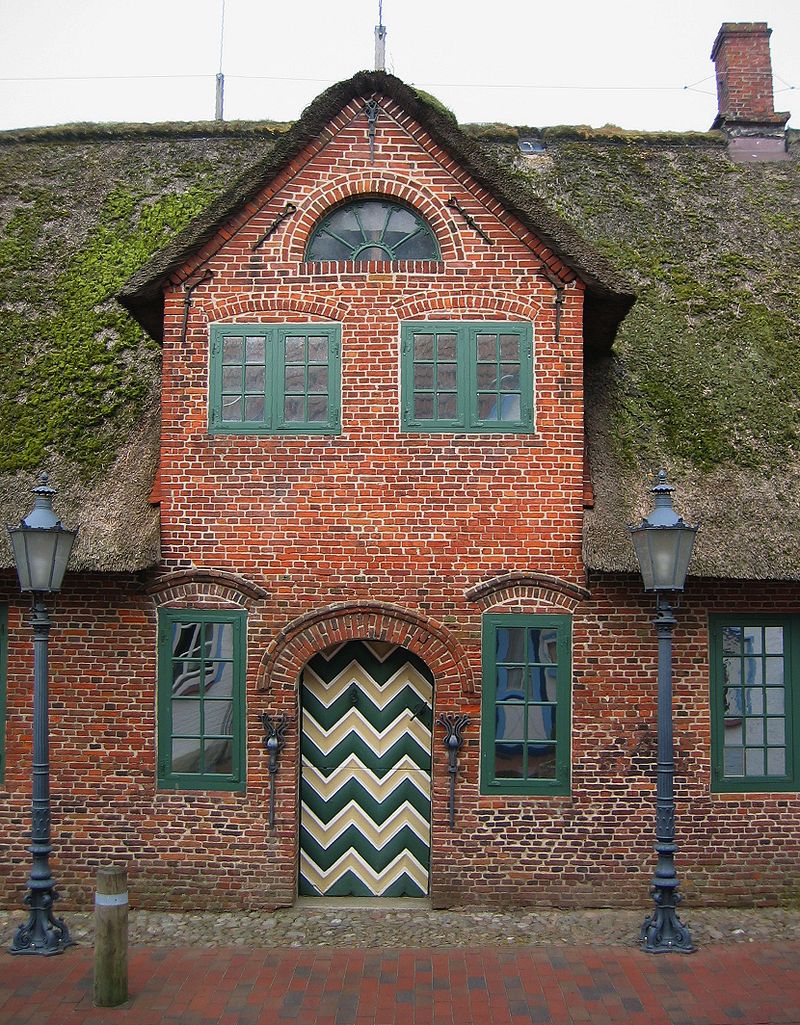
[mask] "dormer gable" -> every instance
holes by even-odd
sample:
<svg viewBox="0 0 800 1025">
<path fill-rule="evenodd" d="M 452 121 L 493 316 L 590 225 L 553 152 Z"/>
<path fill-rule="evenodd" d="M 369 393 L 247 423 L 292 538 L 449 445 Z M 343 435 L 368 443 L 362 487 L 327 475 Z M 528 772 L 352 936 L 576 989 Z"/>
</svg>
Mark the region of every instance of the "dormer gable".
<svg viewBox="0 0 800 1025">
<path fill-rule="evenodd" d="M 281 256 L 303 261 L 308 240 L 338 205 L 369 197 L 405 206 L 411 214 L 429 223 L 445 258 L 458 259 L 458 238 L 478 239 L 489 248 L 494 240 L 480 221 L 500 218 L 528 249 L 539 270 L 559 287 L 576 278 L 585 288 L 584 338 L 591 347 L 607 348 L 634 299 L 632 288 L 567 222 L 547 208 L 528 185 L 515 178 L 460 130 L 453 118 L 401 81 L 382 72 L 362 72 L 322 93 L 266 157 L 254 165 L 197 219 L 152 258 L 129 281 L 118 297 L 155 339 L 163 337 L 163 289 L 177 286 L 191 291 L 218 250 L 246 228 L 251 252 L 263 260 L 274 235 L 290 241 Z M 441 173 L 452 177 L 454 186 L 444 209 L 414 188 L 413 174 L 399 174 L 386 169 L 385 134 L 389 122 L 409 134 L 423 150 L 439 155 Z M 315 159 L 347 132 L 360 134 L 361 171 L 356 184 L 352 175 L 328 176 L 317 197 L 307 193 L 302 207 L 280 195 L 286 184 L 306 173 Z M 453 241 L 448 253 L 447 237 Z M 436 221 L 443 223 L 437 234 Z"/>
</svg>

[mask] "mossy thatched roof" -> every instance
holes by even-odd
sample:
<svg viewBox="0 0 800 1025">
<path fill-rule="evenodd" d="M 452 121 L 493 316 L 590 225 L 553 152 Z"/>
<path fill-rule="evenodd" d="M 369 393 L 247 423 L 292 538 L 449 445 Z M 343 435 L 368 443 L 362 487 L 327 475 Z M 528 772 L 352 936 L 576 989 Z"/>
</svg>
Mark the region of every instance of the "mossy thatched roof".
<svg viewBox="0 0 800 1025">
<path fill-rule="evenodd" d="M 628 295 L 632 281 L 639 299 L 620 326 L 611 352 L 593 348 L 587 371 L 589 449 L 597 504 L 587 514 L 585 551 L 588 565 L 601 570 L 634 569 L 624 525 L 644 510 L 645 474 L 663 463 L 679 488 L 675 501 L 686 516 L 703 522 L 692 572 L 716 576 L 800 579 L 800 173 L 798 162 L 733 164 L 718 133 L 629 133 L 613 128 L 517 129 L 504 125 L 455 127 L 450 119 L 414 93 L 418 116 L 459 149 L 470 170 L 520 209 L 534 209 L 573 246 L 568 252 L 601 302 Z M 132 292 L 147 286 L 169 263 L 167 244 L 189 225 L 221 214 L 213 205 L 233 179 L 252 182 L 296 145 L 315 127 L 314 104 L 298 130 L 283 124 L 78 126 L 0 133 L 0 316 L 5 341 L 0 410 L 0 499 L 7 522 L 27 512 L 34 472 L 47 465 L 60 492 L 56 505 L 66 521 L 83 523 L 75 565 L 86 569 L 129 570 L 151 565 L 158 556 L 157 512 L 147 502 L 157 458 L 159 349 L 113 298 L 140 268 Z M 522 156 L 518 138 L 543 139 L 544 155 Z"/>
</svg>

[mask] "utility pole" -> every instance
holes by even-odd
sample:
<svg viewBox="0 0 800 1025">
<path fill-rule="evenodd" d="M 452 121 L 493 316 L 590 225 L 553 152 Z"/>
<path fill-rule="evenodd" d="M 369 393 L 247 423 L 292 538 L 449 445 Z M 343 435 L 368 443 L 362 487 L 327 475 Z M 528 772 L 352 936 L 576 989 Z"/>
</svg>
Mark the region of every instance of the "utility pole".
<svg viewBox="0 0 800 1025">
<path fill-rule="evenodd" d="M 224 120 L 224 85 L 223 62 L 224 33 L 225 17 L 225 0 L 222 0 L 220 36 L 219 61 L 219 68 L 216 78 L 215 120 L 220 121 Z"/>
<path fill-rule="evenodd" d="M 385 71 L 385 47 L 387 30 L 382 21 L 382 0 L 379 0 L 379 23 L 375 28 L 375 71 Z"/>
</svg>

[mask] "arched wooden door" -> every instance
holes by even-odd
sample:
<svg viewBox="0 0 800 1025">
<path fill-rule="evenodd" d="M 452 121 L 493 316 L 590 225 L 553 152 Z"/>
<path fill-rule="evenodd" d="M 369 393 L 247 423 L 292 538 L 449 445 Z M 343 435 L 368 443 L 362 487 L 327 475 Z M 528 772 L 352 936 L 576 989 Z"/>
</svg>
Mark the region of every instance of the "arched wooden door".
<svg viewBox="0 0 800 1025">
<path fill-rule="evenodd" d="M 422 660 L 404 648 L 378 641 L 351 641 L 315 655 L 303 670 L 301 686 L 302 730 L 299 894 L 325 896 L 425 896 L 428 890 L 430 852 L 432 675 Z"/>
</svg>

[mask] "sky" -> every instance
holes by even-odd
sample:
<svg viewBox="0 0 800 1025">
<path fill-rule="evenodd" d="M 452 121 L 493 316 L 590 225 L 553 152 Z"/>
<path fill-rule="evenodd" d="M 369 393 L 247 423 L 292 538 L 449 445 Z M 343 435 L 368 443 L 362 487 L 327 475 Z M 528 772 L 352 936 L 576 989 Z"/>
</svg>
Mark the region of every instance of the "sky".
<svg viewBox="0 0 800 1025">
<path fill-rule="evenodd" d="M 440 98 L 462 122 L 499 122 L 536 127 L 559 124 L 615 125 L 641 130 L 706 130 L 718 109 L 710 49 L 722 21 L 765 21 L 770 24 L 776 110 L 796 110 L 791 126 L 800 124 L 800 0 L 512 0 L 381 0 L 387 31 L 387 70 Z M 0 129 L 80 122 L 141 122 L 209 120 L 213 118 L 223 0 L 0 0 Z M 293 120 L 322 89 L 374 64 L 374 33 L 380 0 L 224 0 L 225 22 L 222 64 L 225 80 L 225 120 Z"/>
</svg>

